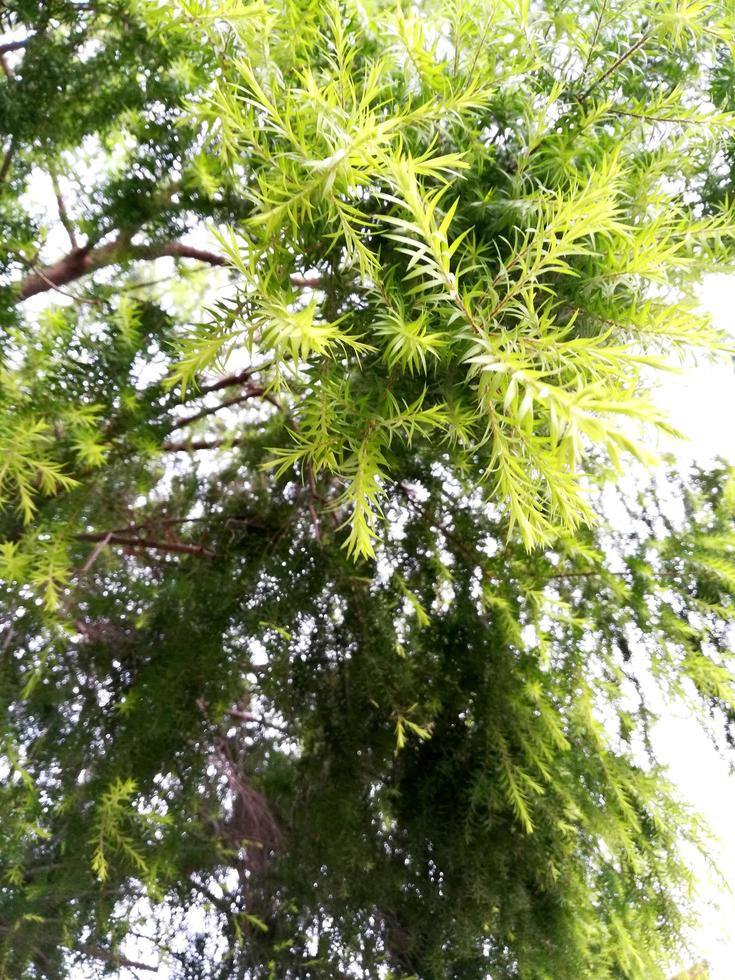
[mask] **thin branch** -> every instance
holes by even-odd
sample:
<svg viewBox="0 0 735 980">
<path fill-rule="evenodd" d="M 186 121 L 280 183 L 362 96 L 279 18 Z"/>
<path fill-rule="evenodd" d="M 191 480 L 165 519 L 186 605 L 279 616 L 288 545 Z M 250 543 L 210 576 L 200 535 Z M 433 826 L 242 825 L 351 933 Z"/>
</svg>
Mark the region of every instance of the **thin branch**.
<svg viewBox="0 0 735 980">
<path fill-rule="evenodd" d="M 189 258 L 215 266 L 224 267 L 230 264 L 225 257 L 211 251 L 194 247 L 178 241 L 164 243 L 160 245 L 142 246 L 134 246 L 130 249 L 131 257 L 142 259 L 152 259 L 166 256 L 176 258 Z"/>
<path fill-rule="evenodd" d="M 645 32 L 641 38 L 631 47 L 626 51 L 607 69 L 596 78 L 579 97 L 579 101 L 585 101 L 594 89 L 611 75 L 626 61 L 631 57 L 650 40 L 652 33 L 650 30 Z"/>
<path fill-rule="evenodd" d="M 219 898 L 215 896 L 207 886 L 190 879 L 191 887 L 204 896 L 215 907 L 224 914 L 230 915 L 232 910 L 232 903 L 225 898 Z"/>
<path fill-rule="evenodd" d="M 194 440 L 164 443 L 161 448 L 163 452 L 190 452 L 194 451 L 218 449 L 223 447 L 228 448 L 234 448 L 244 443 L 245 439 L 240 438 L 232 439 L 223 438 L 212 440 Z"/>
<path fill-rule="evenodd" d="M 79 246 L 76 237 L 74 226 L 69 217 L 68 213 L 55 170 L 49 166 L 49 173 L 51 180 L 54 193 L 56 198 L 59 217 L 61 223 L 65 229 L 69 238 L 72 249 L 78 249 Z"/>
<path fill-rule="evenodd" d="M 130 534 L 142 530 L 163 526 L 171 526 L 206 521 L 210 518 L 203 516 L 201 517 L 188 517 L 180 518 L 154 517 L 141 523 L 113 529 L 111 533 L 116 534 Z"/>
<path fill-rule="evenodd" d="M 5 153 L 3 161 L 0 167 L 0 185 L 4 182 L 10 169 L 15 152 L 16 145 L 15 136 L 13 135 L 10 140 L 8 147 Z"/>
<path fill-rule="evenodd" d="M 466 77 L 471 78 L 473 77 L 478 59 L 481 52 L 485 47 L 485 43 L 487 36 L 493 17 L 493 13 L 490 13 L 486 19 L 482 34 L 476 47 L 473 55 L 473 59 Z"/>
<path fill-rule="evenodd" d="M 309 511 L 316 540 L 321 543 L 321 527 L 319 519 L 313 500 L 318 498 L 312 464 L 307 462 L 307 477 L 308 481 L 307 500 L 307 506 Z"/>
<path fill-rule="evenodd" d="M 290 275 L 290 281 L 292 285 L 298 288 L 304 288 L 317 289 L 323 284 L 324 280 L 323 276 L 319 274 L 309 276 L 305 276 L 295 273 Z"/>
<path fill-rule="evenodd" d="M 246 401 L 264 395 L 264 389 L 260 386 L 250 386 L 247 391 L 243 394 L 231 397 L 216 405 L 201 410 L 193 415 L 183 418 L 175 423 L 172 427 L 172 431 L 189 426 L 206 417 L 216 413 L 226 408 Z"/>
<path fill-rule="evenodd" d="M 599 35 L 608 0 L 603 0 L 599 13 L 585 63 L 583 69 L 580 80 L 580 84 L 584 83 L 589 69 Z"/>
<path fill-rule="evenodd" d="M 131 960 L 124 956 L 116 952 L 97 947 L 93 947 L 88 945 L 83 945 L 78 948 L 78 951 L 92 958 L 112 964 L 115 966 L 133 970 L 134 969 L 158 973 L 158 967 Z"/>
<path fill-rule="evenodd" d="M 217 381 L 201 386 L 192 397 L 198 398 L 210 393 L 240 384 L 243 384 L 257 372 L 262 372 L 266 371 L 271 367 L 273 362 L 267 362 L 249 367 L 238 373 L 225 376 Z M 281 411 L 282 407 L 274 397 L 264 389 L 258 394 L 277 408 Z"/>
<path fill-rule="evenodd" d="M 75 538 L 80 541 L 99 542 L 104 540 L 106 544 L 116 544 L 135 549 L 146 549 L 157 550 L 175 553 L 195 555 L 212 558 L 217 556 L 202 545 L 192 545 L 179 542 L 171 542 L 141 537 L 130 537 L 124 534 L 105 532 L 78 533 Z"/>
<path fill-rule="evenodd" d="M 600 569 L 596 569 L 594 570 L 560 572 L 552 575 L 545 576 L 545 581 L 552 581 L 560 579 L 573 578 L 584 578 L 604 575 L 604 570 Z"/>
<path fill-rule="evenodd" d="M 14 629 L 12 625 L 9 625 L 3 636 L 2 642 L 0 644 L 0 653 L 5 653 L 16 634 Z"/>
<path fill-rule="evenodd" d="M 110 532 L 98 541 L 87 560 L 78 573 L 79 577 L 87 573 L 93 565 L 104 548 L 110 541 L 112 536 L 112 532 Z"/>
<path fill-rule="evenodd" d="M 238 373 L 225 376 L 217 381 L 200 387 L 197 393 L 197 397 L 205 395 L 209 393 L 218 391 L 224 388 L 230 387 L 244 383 L 260 368 L 253 367 L 249 367 Z"/>
<path fill-rule="evenodd" d="M 642 121 L 661 123 L 670 123 L 686 125 L 696 125 L 694 124 L 708 125 L 707 120 L 694 120 L 683 117 L 665 116 L 656 116 L 643 113 L 639 113 L 611 107 L 606 111 L 610 114 L 638 119 Z"/>
</svg>

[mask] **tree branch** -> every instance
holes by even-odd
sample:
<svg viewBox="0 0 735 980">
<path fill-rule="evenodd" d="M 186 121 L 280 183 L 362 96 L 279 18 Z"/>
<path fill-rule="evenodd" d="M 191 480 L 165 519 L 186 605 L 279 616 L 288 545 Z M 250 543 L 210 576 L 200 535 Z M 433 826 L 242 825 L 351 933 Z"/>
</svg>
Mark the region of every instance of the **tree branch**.
<svg viewBox="0 0 735 980">
<path fill-rule="evenodd" d="M 0 44 L 0 55 L 1 55 L 21 49 L 25 48 L 30 42 L 32 38 L 29 37 L 22 40 L 7 42 Z"/>
<path fill-rule="evenodd" d="M 210 251 L 196 248 L 177 241 L 146 245 L 131 245 L 127 235 L 121 235 L 114 241 L 96 248 L 87 245 L 73 249 L 59 261 L 44 267 L 24 278 L 16 286 L 17 302 L 21 302 L 33 296 L 65 285 L 92 273 L 96 270 L 127 261 L 152 260 L 163 257 L 190 258 L 216 266 L 227 266 L 227 261 L 224 257 Z"/>
<path fill-rule="evenodd" d="M 242 444 L 246 440 L 237 438 L 231 440 L 224 438 L 223 439 L 205 440 L 193 440 L 164 443 L 161 448 L 165 452 L 187 452 L 216 449 L 224 447 L 228 448 L 233 448 Z"/>
<path fill-rule="evenodd" d="M 160 246 L 136 247 L 132 250 L 135 258 L 155 258 L 166 256 L 177 258 L 189 258 L 215 266 L 224 267 L 229 264 L 225 257 L 211 251 L 194 247 L 181 242 L 174 241 L 165 243 Z"/>
<path fill-rule="evenodd" d="M 594 55 L 594 51 L 599 35 L 605 13 L 606 12 L 607 0 L 603 0 L 598 15 L 593 35 L 585 62 L 581 77 L 581 84 L 584 84 L 590 66 Z"/>
<path fill-rule="evenodd" d="M 249 367 L 238 373 L 225 376 L 215 382 L 199 387 L 196 398 L 228 387 L 236 386 L 245 382 L 259 369 L 254 367 Z"/>
<path fill-rule="evenodd" d="M 209 408 L 205 408 L 193 415 L 178 420 L 172 427 L 172 431 L 192 425 L 201 419 L 216 413 L 225 408 L 244 402 L 253 398 L 263 396 L 265 393 L 264 389 L 260 386 L 251 385 L 243 394 L 231 397 Z"/>
<path fill-rule="evenodd" d="M 90 555 L 78 573 L 80 577 L 88 572 L 93 565 L 104 548 L 110 541 L 113 532 L 109 532 L 101 538 L 95 546 Z"/>
<path fill-rule="evenodd" d="M 621 55 L 617 59 L 610 67 L 599 75 L 582 93 L 579 97 L 579 102 L 584 102 L 595 88 L 604 81 L 651 39 L 652 33 L 650 30 L 645 32 L 639 40 Z"/>
<path fill-rule="evenodd" d="M 56 198 L 59 217 L 61 223 L 65 229 L 73 250 L 79 247 L 76 237 L 74 226 L 69 216 L 59 183 L 57 174 L 53 168 L 49 166 L 49 173 L 51 180 L 54 193 Z"/>
<path fill-rule="evenodd" d="M 152 972 L 158 972 L 158 967 L 131 960 L 116 952 L 97 947 L 93 947 L 88 945 L 83 945 L 78 948 L 80 952 L 94 959 L 109 963 L 115 966 L 133 970 L 134 969 Z"/>
<path fill-rule="evenodd" d="M 7 176 L 11 166 L 16 147 L 15 136 L 12 136 L 10 140 L 1 166 L 0 167 L 0 185 L 4 182 Z"/>
<path fill-rule="evenodd" d="M 165 551 L 174 553 L 189 554 L 212 558 L 216 555 L 201 545 L 192 545 L 179 542 L 162 541 L 143 537 L 131 537 L 125 534 L 105 532 L 91 532 L 89 533 L 81 533 L 76 535 L 77 540 L 91 542 L 104 542 L 108 544 L 117 544 L 132 548 L 139 548 Z"/>
</svg>

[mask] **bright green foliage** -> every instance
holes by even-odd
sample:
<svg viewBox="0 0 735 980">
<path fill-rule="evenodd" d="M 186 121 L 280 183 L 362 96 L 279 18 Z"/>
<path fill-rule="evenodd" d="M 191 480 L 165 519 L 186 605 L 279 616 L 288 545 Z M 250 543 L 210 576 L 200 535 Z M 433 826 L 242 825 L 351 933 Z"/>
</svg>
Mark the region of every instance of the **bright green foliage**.
<svg viewBox="0 0 735 980">
<path fill-rule="evenodd" d="M 735 589 L 735 482 L 726 467 L 614 484 L 622 468 L 653 459 L 645 434 L 666 426 L 645 394 L 646 379 L 693 347 L 708 355 L 727 346 L 696 307 L 695 285 L 705 271 L 732 267 L 732 2 L 492 3 L 482 0 L 396 5 L 285 0 L 13 0 L 0 10 L 0 843 L 0 976 L 20 980 L 132 974 L 163 962 L 176 980 L 364 977 L 431 980 L 653 980 L 679 961 L 692 881 L 684 855 L 707 838 L 659 769 L 649 739 L 660 699 L 685 700 L 718 741 L 732 742 L 735 696 L 731 644 Z"/>
<path fill-rule="evenodd" d="M 691 278 L 727 263 L 734 225 L 730 208 L 702 217 L 683 191 L 682 158 L 715 159 L 721 131 L 734 125 L 728 113 L 702 113 L 699 103 L 708 97 L 708 59 L 734 41 L 726 8 L 713 4 L 636 5 L 637 35 L 621 33 L 620 11 L 602 8 L 580 27 L 562 15 L 511 4 L 465 3 L 422 7 L 421 15 L 391 8 L 332 7 L 300 13 L 299 44 L 291 45 L 295 8 L 253 7 L 244 23 L 184 8 L 214 47 L 228 54 L 211 94 L 191 101 L 192 112 L 210 132 L 210 142 L 254 209 L 224 246 L 240 278 L 236 314 L 214 317 L 204 333 L 210 358 L 247 341 L 251 352 L 276 358 L 269 389 L 292 402 L 294 449 L 281 459 L 301 468 L 325 469 L 348 485 L 340 501 L 351 508 L 349 551 L 372 556 L 379 500 L 375 487 L 396 476 L 389 447 L 425 435 L 453 446 L 457 465 L 472 465 L 531 547 L 591 519 L 578 469 L 589 445 L 599 445 L 619 467 L 622 453 L 649 459 L 628 421 L 661 422 L 637 388 L 642 366 L 658 363 L 645 352 L 675 345 L 716 346 L 721 342 L 689 305 Z M 673 57 L 687 81 L 670 80 L 664 59 L 661 82 L 670 87 L 647 122 L 634 54 L 642 58 Z M 203 364 L 197 343 L 175 376 L 188 384 Z M 636 41 L 616 58 L 616 46 L 631 37 Z M 305 294 L 288 279 L 314 283 Z M 406 424 L 393 424 L 396 402 Z M 557 65 L 559 45 L 567 49 L 566 62 Z"/>
</svg>

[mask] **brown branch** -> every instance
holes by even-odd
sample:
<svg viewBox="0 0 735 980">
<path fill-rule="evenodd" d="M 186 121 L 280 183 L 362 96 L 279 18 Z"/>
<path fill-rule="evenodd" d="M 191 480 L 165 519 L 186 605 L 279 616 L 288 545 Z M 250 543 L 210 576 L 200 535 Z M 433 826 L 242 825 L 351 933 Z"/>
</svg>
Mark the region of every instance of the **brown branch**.
<svg viewBox="0 0 735 980">
<path fill-rule="evenodd" d="M 240 720 L 246 723 L 256 724 L 265 728 L 269 728 L 280 733 L 286 737 L 293 738 L 293 734 L 285 724 L 279 724 L 262 717 L 234 709 L 229 709 L 226 713 L 228 716 L 236 720 Z"/>
<path fill-rule="evenodd" d="M 611 75 L 626 61 L 650 40 L 652 33 L 650 30 L 645 32 L 641 38 L 618 58 L 610 67 L 599 75 L 587 88 L 579 97 L 579 101 L 584 102 L 594 89 Z"/>
<path fill-rule="evenodd" d="M 241 710 L 238 708 L 230 708 L 225 712 L 228 716 L 238 720 L 249 722 L 261 722 L 261 719 L 249 712 Z"/>
<path fill-rule="evenodd" d="M 142 970 L 150 972 L 158 972 L 158 967 L 131 960 L 124 956 L 116 952 L 97 947 L 93 947 L 88 945 L 83 945 L 78 948 L 78 951 L 94 959 L 109 963 L 115 966 L 133 970 L 133 969 Z"/>
<path fill-rule="evenodd" d="M 232 902 L 228 901 L 226 897 L 220 898 L 214 895 L 207 886 L 190 879 L 191 886 L 208 900 L 216 908 L 225 915 L 230 915 L 232 911 Z"/>
<path fill-rule="evenodd" d="M 192 425 L 201 419 L 218 412 L 223 409 L 263 395 L 265 390 L 259 386 L 250 386 L 247 391 L 243 394 L 231 397 L 214 406 L 205 408 L 193 415 L 183 418 L 175 423 L 172 427 L 172 431 Z"/>
<path fill-rule="evenodd" d="M 134 257 L 141 258 L 155 258 L 165 256 L 176 258 L 189 258 L 215 266 L 225 267 L 229 264 L 226 258 L 216 253 L 191 246 L 181 242 L 174 241 L 165 243 L 160 246 L 144 246 L 133 249 Z M 150 251 L 150 255 L 146 254 Z"/>
<path fill-rule="evenodd" d="M 57 204 L 59 218 L 68 235 L 73 250 L 79 247 L 75 232 L 74 226 L 69 216 L 55 170 L 50 167 L 49 172 Z"/>
<path fill-rule="evenodd" d="M 318 498 L 313 470 L 311 463 L 307 463 L 307 476 L 308 480 L 307 501 L 307 505 L 311 518 L 315 536 L 317 541 L 321 543 L 321 528 L 319 518 L 313 501 Z"/>
<path fill-rule="evenodd" d="M 212 440 L 194 440 L 164 443 L 161 448 L 165 452 L 187 452 L 216 449 L 224 447 L 229 448 L 233 448 L 242 444 L 246 440 L 242 439 L 230 439 L 223 438 Z"/>
<path fill-rule="evenodd" d="M 32 38 L 28 37 L 26 39 L 8 42 L 0 44 L 0 55 L 1 55 L 21 49 L 25 48 L 30 42 Z"/>
<path fill-rule="evenodd" d="M 128 235 L 122 234 L 112 242 L 95 248 L 87 245 L 73 249 L 59 261 L 37 270 L 16 284 L 16 302 L 21 302 L 37 294 L 61 287 L 103 268 L 128 261 L 143 260 L 152 260 L 163 257 L 190 258 L 217 266 L 225 266 L 228 262 L 222 256 L 175 241 L 145 245 L 131 245 Z"/>
<path fill-rule="evenodd" d="M 248 380 L 258 368 L 253 367 L 249 367 L 238 373 L 225 376 L 217 381 L 200 387 L 197 393 L 197 397 L 229 387 L 241 384 Z"/>
<path fill-rule="evenodd" d="M 37 270 L 20 281 L 17 288 L 18 301 L 22 301 L 40 293 L 66 285 L 96 270 L 121 260 L 122 256 L 120 240 L 116 241 L 95 249 L 83 247 L 73 249 L 57 262 Z"/>
<path fill-rule="evenodd" d="M 0 167 L 0 184 L 3 183 L 10 169 L 15 152 L 16 145 L 15 136 L 12 136 L 9 143 L 1 166 Z"/>
<path fill-rule="evenodd" d="M 320 274 L 309 276 L 305 276 L 295 273 L 289 276 L 292 285 L 298 288 L 305 288 L 316 289 L 323 285 L 324 279 Z"/>
<path fill-rule="evenodd" d="M 597 42 L 602 24 L 603 18 L 606 12 L 607 0 L 603 0 L 598 16 L 593 35 L 585 62 L 581 77 L 581 84 L 584 84 L 594 54 L 594 50 Z"/>
<path fill-rule="evenodd" d="M 110 541 L 112 536 L 112 532 L 111 531 L 98 541 L 87 560 L 78 573 L 80 577 L 88 572 L 95 562 L 104 548 Z"/>
<path fill-rule="evenodd" d="M 47 277 L 43 269 L 36 266 L 35 263 L 29 263 L 35 275 L 39 276 L 47 285 L 48 289 L 52 290 L 78 303 L 93 305 L 101 305 L 101 301 L 93 298 L 81 297 L 57 285 Z"/>
<path fill-rule="evenodd" d="M 125 534 L 105 532 L 90 532 L 75 535 L 77 540 L 91 542 L 100 542 L 104 540 L 106 544 L 118 544 L 127 547 L 157 550 L 175 553 L 195 555 L 212 558 L 216 556 L 210 551 L 201 545 L 192 545 L 179 542 L 170 542 L 141 537 L 131 537 Z"/>
</svg>

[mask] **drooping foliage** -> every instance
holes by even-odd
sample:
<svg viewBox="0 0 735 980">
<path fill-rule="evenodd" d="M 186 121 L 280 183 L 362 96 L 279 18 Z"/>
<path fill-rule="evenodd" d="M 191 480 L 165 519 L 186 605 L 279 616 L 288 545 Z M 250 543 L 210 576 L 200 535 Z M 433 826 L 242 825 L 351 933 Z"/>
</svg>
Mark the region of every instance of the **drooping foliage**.
<svg viewBox="0 0 735 980">
<path fill-rule="evenodd" d="M 614 488 L 624 466 L 654 459 L 645 432 L 666 427 L 644 390 L 653 371 L 694 347 L 711 354 L 727 345 L 694 303 L 700 276 L 732 265 L 734 216 L 727 195 L 733 124 L 729 94 L 735 15 L 731 2 L 538 3 L 325 4 L 307 1 L 26 2 L 3 7 L 0 191 L 3 361 L 0 376 L 0 778 L 0 974 L 15 978 L 121 974 L 165 962 L 175 977 L 654 978 L 677 957 L 690 905 L 685 849 L 703 835 L 658 768 L 649 738 L 660 693 L 686 700 L 727 743 L 735 710 L 729 636 L 735 583 L 732 477 L 724 467 Z"/>
</svg>

